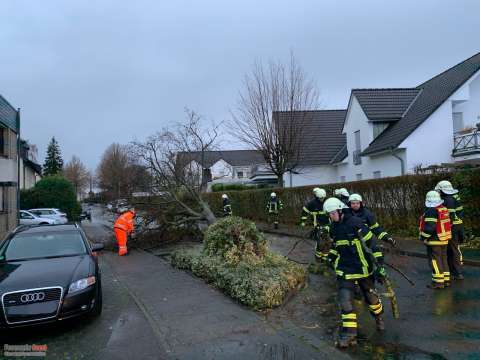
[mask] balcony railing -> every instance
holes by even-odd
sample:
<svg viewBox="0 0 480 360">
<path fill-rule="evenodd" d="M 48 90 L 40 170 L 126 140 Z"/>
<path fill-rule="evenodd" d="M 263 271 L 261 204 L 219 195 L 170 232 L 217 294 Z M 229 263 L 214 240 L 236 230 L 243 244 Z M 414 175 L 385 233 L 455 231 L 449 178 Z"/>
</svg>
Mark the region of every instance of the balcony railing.
<svg viewBox="0 0 480 360">
<path fill-rule="evenodd" d="M 454 135 L 454 143 L 453 156 L 458 156 L 470 154 L 475 153 L 480 153 L 480 132 L 478 130 L 468 134 L 458 135 Z"/>
<path fill-rule="evenodd" d="M 353 151 L 353 164 L 356 165 L 360 165 L 362 163 L 362 159 L 360 153 L 361 155 L 361 150 L 357 150 Z"/>
</svg>

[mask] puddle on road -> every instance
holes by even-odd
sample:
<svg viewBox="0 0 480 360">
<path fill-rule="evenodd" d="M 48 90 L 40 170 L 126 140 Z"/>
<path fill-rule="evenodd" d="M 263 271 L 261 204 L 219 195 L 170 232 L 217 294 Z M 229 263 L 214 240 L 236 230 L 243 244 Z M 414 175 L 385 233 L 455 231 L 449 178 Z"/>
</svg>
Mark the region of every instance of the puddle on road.
<svg viewBox="0 0 480 360">
<path fill-rule="evenodd" d="M 408 360 L 412 359 L 419 360 L 443 360 L 447 358 L 439 354 L 429 352 L 402 344 L 385 343 L 379 344 L 374 344 L 370 342 L 360 340 L 358 347 L 354 350 L 348 352 L 355 355 L 360 359 L 384 360 Z"/>
</svg>

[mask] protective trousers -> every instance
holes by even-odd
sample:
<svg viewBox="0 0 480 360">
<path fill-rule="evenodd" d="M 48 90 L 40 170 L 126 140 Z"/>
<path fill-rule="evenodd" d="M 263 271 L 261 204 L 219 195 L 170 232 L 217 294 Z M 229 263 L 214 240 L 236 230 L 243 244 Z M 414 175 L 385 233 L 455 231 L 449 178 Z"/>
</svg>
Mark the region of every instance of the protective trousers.
<svg viewBox="0 0 480 360">
<path fill-rule="evenodd" d="M 450 274 L 448 266 L 447 257 L 447 245 L 427 245 L 427 252 L 429 265 L 432 271 L 432 283 L 443 284 L 450 281 Z"/>
<path fill-rule="evenodd" d="M 330 240 L 328 234 L 329 233 L 321 228 L 322 227 L 317 226 L 313 231 L 312 237 L 315 242 L 315 256 L 317 260 L 325 260 L 328 256 L 329 251 L 331 246 L 330 245 Z"/>
<path fill-rule="evenodd" d="M 127 231 L 124 230 L 119 228 L 114 228 L 114 231 L 117 242 L 119 248 L 118 253 L 119 256 L 123 256 L 127 254 Z"/>
<path fill-rule="evenodd" d="M 342 320 L 341 333 L 346 333 L 356 335 L 357 333 L 357 315 L 354 309 L 354 294 L 355 284 L 358 283 L 371 314 L 375 317 L 380 316 L 383 312 L 383 307 L 380 299 L 374 287 L 374 281 L 373 277 L 369 277 L 356 280 L 346 280 L 341 278 L 337 278 L 338 295 L 338 299 L 341 309 L 341 318 Z"/>
<path fill-rule="evenodd" d="M 463 227 L 461 226 L 455 225 L 452 230 L 452 238 L 449 242 L 447 252 L 448 268 L 453 277 L 462 274 L 463 256 L 460 249 L 460 245 L 463 241 Z"/>
</svg>

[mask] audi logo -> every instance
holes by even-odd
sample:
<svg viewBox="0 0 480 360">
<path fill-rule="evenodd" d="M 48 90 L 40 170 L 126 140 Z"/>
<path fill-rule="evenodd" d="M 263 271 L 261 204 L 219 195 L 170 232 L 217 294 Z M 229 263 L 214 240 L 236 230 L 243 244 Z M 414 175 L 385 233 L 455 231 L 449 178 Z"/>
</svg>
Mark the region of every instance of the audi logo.
<svg viewBox="0 0 480 360">
<path fill-rule="evenodd" d="M 45 293 L 43 292 L 37 292 L 35 293 L 30 293 L 21 295 L 20 299 L 22 303 L 35 302 L 39 301 L 43 301 L 45 298 Z"/>
</svg>

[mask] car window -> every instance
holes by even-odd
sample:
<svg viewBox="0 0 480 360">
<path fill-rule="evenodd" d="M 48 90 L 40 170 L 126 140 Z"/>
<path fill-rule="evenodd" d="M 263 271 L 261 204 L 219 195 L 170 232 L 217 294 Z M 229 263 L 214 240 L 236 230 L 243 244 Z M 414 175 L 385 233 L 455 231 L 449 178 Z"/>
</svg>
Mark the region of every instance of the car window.
<svg viewBox="0 0 480 360">
<path fill-rule="evenodd" d="M 4 257 L 6 261 L 23 260 L 33 258 L 58 257 L 86 254 L 87 252 L 83 239 L 80 233 L 76 231 L 67 231 L 65 232 L 37 233 L 20 233 L 11 238 L 6 245 L 2 248 L 0 256 Z"/>
<path fill-rule="evenodd" d="M 35 210 L 30 212 L 33 213 L 33 214 L 38 216 L 41 215 L 40 211 L 37 211 Z"/>
<path fill-rule="evenodd" d="M 20 217 L 23 219 L 33 219 L 33 217 L 27 213 L 23 212 L 20 212 Z"/>
</svg>

